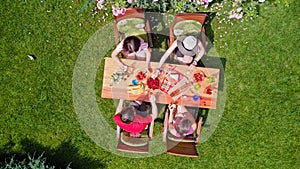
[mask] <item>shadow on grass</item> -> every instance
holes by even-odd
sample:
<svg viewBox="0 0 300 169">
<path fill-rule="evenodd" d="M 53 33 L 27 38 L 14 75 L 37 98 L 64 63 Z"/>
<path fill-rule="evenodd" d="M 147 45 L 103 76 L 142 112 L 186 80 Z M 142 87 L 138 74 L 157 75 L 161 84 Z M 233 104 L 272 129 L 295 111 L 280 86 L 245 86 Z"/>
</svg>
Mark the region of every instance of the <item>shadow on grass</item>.
<svg viewBox="0 0 300 169">
<path fill-rule="evenodd" d="M 51 147 L 44 146 L 33 140 L 25 139 L 21 141 L 21 152 L 12 152 L 13 147 L 16 147 L 15 143 L 11 142 L 2 147 L 5 147 L 0 150 L 0 161 L 4 162 L 9 160 L 12 157 L 17 160 L 20 161 L 27 159 L 28 155 L 37 157 L 43 154 L 43 158 L 46 158 L 46 163 L 51 166 L 55 166 L 57 168 L 65 168 L 68 166 L 74 169 L 80 169 L 87 168 L 91 169 L 96 168 L 105 168 L 104 164 L 94 159 L 90 159 L 86 157 L 80 156 L 78 148 L 74 147 L 70 141 L 63 142 L 60 146 L 54 149 L 50 148 Z"/>
<path fill-rule="evenodd" d="M 207 15 L 204 26 L 205 30 L 205 34 L 208 39 L 209 39 L 211 43 L 209 43 L 206 47 L 206 51 L 210 51 L 208 50 L 210 49 L 213 47 L 214 41 L 214 32 L 212 28 L 212 25 L 211 24 L 213 20 L 216 15 L 216 13 L 212 12 L 208 12 L 206 13 Z"/>
<path fill-rule="evenodd" d="M 210 126 L 206 124 L 207 116 L 208 118 L 209 109 L 205 108 L 200 108 L 198 112 L 198 116 L 201 117 L 202 117 L 202 126 L 204 126 L 208 127 Z"/>
</svg>

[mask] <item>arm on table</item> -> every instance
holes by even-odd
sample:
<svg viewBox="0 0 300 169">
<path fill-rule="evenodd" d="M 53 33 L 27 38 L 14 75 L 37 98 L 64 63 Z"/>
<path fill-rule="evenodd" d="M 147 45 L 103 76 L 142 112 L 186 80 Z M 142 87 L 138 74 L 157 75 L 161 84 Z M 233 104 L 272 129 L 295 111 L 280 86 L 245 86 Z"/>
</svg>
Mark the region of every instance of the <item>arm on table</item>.
<svg viewBox="0 0 300 169">
<path fill-rule="evenodd" d="M 121 53 L 123 44 L 123 41 L 121 41 L 116 47 L 113 51 L 111 57 L 112 55 L 112 57 L 119 66 L 124 67 L 128 65 L 125 65 L 125 64 L 121 62 L 120 58 L 118 56 L 119 53 Z"/>
<path fill-rule="evenodd" d="M 157 117 L 158 115 L 158 111 L 157 106 L 155 102 L 156 100 L 154 95 L 152 94 L 151 93 L 150 100 L 150 101 L 152 109 L 152 115 L 151 113 L 152 118 L 151 125 L 150 123 L 149 135 L 150 141 L 152 138 L 154 126 L 154 121 Z"/>
<path fill-rule="evenodd" d="M 198 143 L 200 139 L 200 135 L 202 123 L 202 117 L 199 117 L 199 120 L 197 126 L 197 130 L 196 139 L 195 143 L 197 144 Z"/>
<path fill-rule="evenodd" d="M 164 54 L 161 58 L 159 63 L 158 68 L 162 68 L 161 67 L 169 56 L 175 49 L 177 46 L 177 41 L 176 39 Z"/>
<path fill-rule="evenodd" d="M 201 41 L 198 42 L 199 52 L 197 52 L 197 53 L 192 64 L 190 64 L 189 69 L 191 69 L 195 68 L 200 59 L 202 58 L 205 53 L 205 49 Z"/>
<path fill-rule="evenodd" d="M 116 111 L 115 115 L 116 114 L 122 111 L 123 107 L 124 100 L 122 99 L 120 99 L 117 107 Z"/>
<path fill-rule="evenodd" d="M 169 121 L 169 117 L 170 113 L 169 115 L 170 112 L 168 108 L 167 109 L 165 113 L 164 123 L 163 127 L 164 125 L 163 130 L 163 141 L 166 142 L 168 127 Z"/>
<path fill-rule="evenodd" d="M 178 113 L 182 113 L 180 112 L 183 107 L 184 109 L 184 106 L 182 106 L 176 105 L 176 109 L 175 107 L 170 111 L 168 108 L 167 112 L 169 113 L 165 114 L 169 116 L 164 117 L 168 119 L 164 119 L 168 121 L 166 122 L 165 120 L 165 122 L 167 126 L 166 134 L 164 135 L 166 135 L 165 138 L 167 137 L 167 131 L 169 131 L 172 135 L 176 136 L 177 132 L 174 127 L 173 123 L 174 119 L 172 118 L 174 118 L 174 114 L 176 115 Z M 174 105 L 175 104 L 171 105 L 174 106 Z M 177 109 L 176 111 L 174 110 Z"/>
<path fill-rule="evenodd" d="M 146 61 L 147 65 L 146 66 L 146 70 L 149 71 L 150 64 L 151 52 L 150 50 L 152 49 L 148 48 L 147 48 L 145 52 L 146 56 Z"/>
</svg>

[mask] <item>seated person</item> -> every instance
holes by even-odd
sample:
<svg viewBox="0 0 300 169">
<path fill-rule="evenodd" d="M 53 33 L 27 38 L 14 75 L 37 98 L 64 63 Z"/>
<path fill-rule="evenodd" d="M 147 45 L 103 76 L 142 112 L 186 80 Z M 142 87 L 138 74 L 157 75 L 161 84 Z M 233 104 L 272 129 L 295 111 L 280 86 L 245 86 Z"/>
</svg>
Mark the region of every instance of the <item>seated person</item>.
<svg viewBox="0 0 300 169">
<path fill-rule="evenodd" d="M 116 113 L 116 114 L 113 118 L 115 122 L 117 125 L 117 138 L 119 138 L 120 134 L 120 128 L 130 133 L 130 136 L 135 137 L 140 137 L 140 132 L 141 132 L 152 122 L 157 118 L 157 107 L 155 101 L 155 96 L 151 94 L 150 99 L 150 104 L 146 102 L 138 101 L 134 101 L 130 103 L 127 107 L 123 108 L 123 100 L 120 100 Z M 150 128 L 151 129 L 149 136 L 151 140 L 152 137 L 152 128 Z M 149 113 L 150 107 L 152 110 L 152 114 Z"/>
<path fill-rule="evenodd" d="M 169 117 L 168 122 L 169 120 L 169 132 L 173 135 L 177 137 L 184 137 L 193 134 L 197 127 L 197 126 L 193 113 L 190 112 L 183 106 L 172 104 L 173 105 L 169 105 L 170 114 Z"/>
<path fill-rule="evenodd" d="M 143 39 L 139 37 L 135 36 L 130 36 L 128 37 L 127 37 L 118 44 L 112 53 L 112 58 L 126 71 L 128 67 L 126 64 L 122 63 L 119 57 L 118 56 L 119 53 L 122 53 L 124 56 L 124 58 L 129 59 L 136 60 L 134 59 L 141 60 L 146 60 L 147 63 L 146 68 L 148 70 L 150 62 L 151 53 L 150 52 L 150 48 L 148 48 L 148 43 L 145 43 Z"/>
<path fill-rule="evenodd" d="M 189 65 L 189 68 L 192 69 L 196 66 L 199 60 L 201 59 L 205 52 L 205 49 L 201 41 L 199 40 L 194 36 L 181 36 L 176 39 L 164 54 L 160 60 L 158 68 L 159 70 L 163 64 L 172 52 L 175 51 L 177 56 L 175 58 L 180 64 Z"/>
</svg>

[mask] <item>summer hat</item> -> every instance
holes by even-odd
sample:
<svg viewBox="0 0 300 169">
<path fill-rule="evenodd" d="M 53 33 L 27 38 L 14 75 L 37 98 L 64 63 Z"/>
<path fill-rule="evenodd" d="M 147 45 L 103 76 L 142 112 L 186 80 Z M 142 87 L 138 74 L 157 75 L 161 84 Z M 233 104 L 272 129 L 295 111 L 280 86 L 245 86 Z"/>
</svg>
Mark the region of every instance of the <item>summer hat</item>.
<svg viewBox="0 0 300 169">
<path fill-rule="evenodd" d="M 179 36 L 181 37 L 177 38 L 177 45 L 180 52 L 185 55 L 192 56 L 196 55 L 196 54 L 198 50 L 198 39 L 194 36 Z"/>
</svg>

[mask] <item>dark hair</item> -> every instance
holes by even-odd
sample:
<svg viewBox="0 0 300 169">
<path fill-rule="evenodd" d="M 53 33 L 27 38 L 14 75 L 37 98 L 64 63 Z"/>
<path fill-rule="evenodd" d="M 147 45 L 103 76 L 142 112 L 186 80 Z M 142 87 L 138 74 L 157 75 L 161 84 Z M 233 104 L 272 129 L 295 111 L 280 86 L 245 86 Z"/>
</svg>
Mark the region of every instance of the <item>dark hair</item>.
<svg viewBox="0 0 300 169">
<path fill-rule="evenodd" d="M 131 53 L 136 52 L 138 51 L 141 44 L 140 39 L 138 37 L 134 36 L 130 36 L 124 39 L 123 48 L 122 48 L 124 53 L 130 54 Z"/>
<path fill-rule="evenodd" d="M 175 129 L 180 136 L 184 136 L 190 131 L 192 123 L 189 119 L 183 119 L 185 120 L 181 120 L 181 121 L 177 126 L 176 124 Z"/>
<path fill-rule="evenodd" d="M 129 106 L 125 108 L 120 112 L 120 118 L 122 122 L 127 124 L 131 123 L 134 119 L 135 110 L 133 106 Z"/>
</svg>

